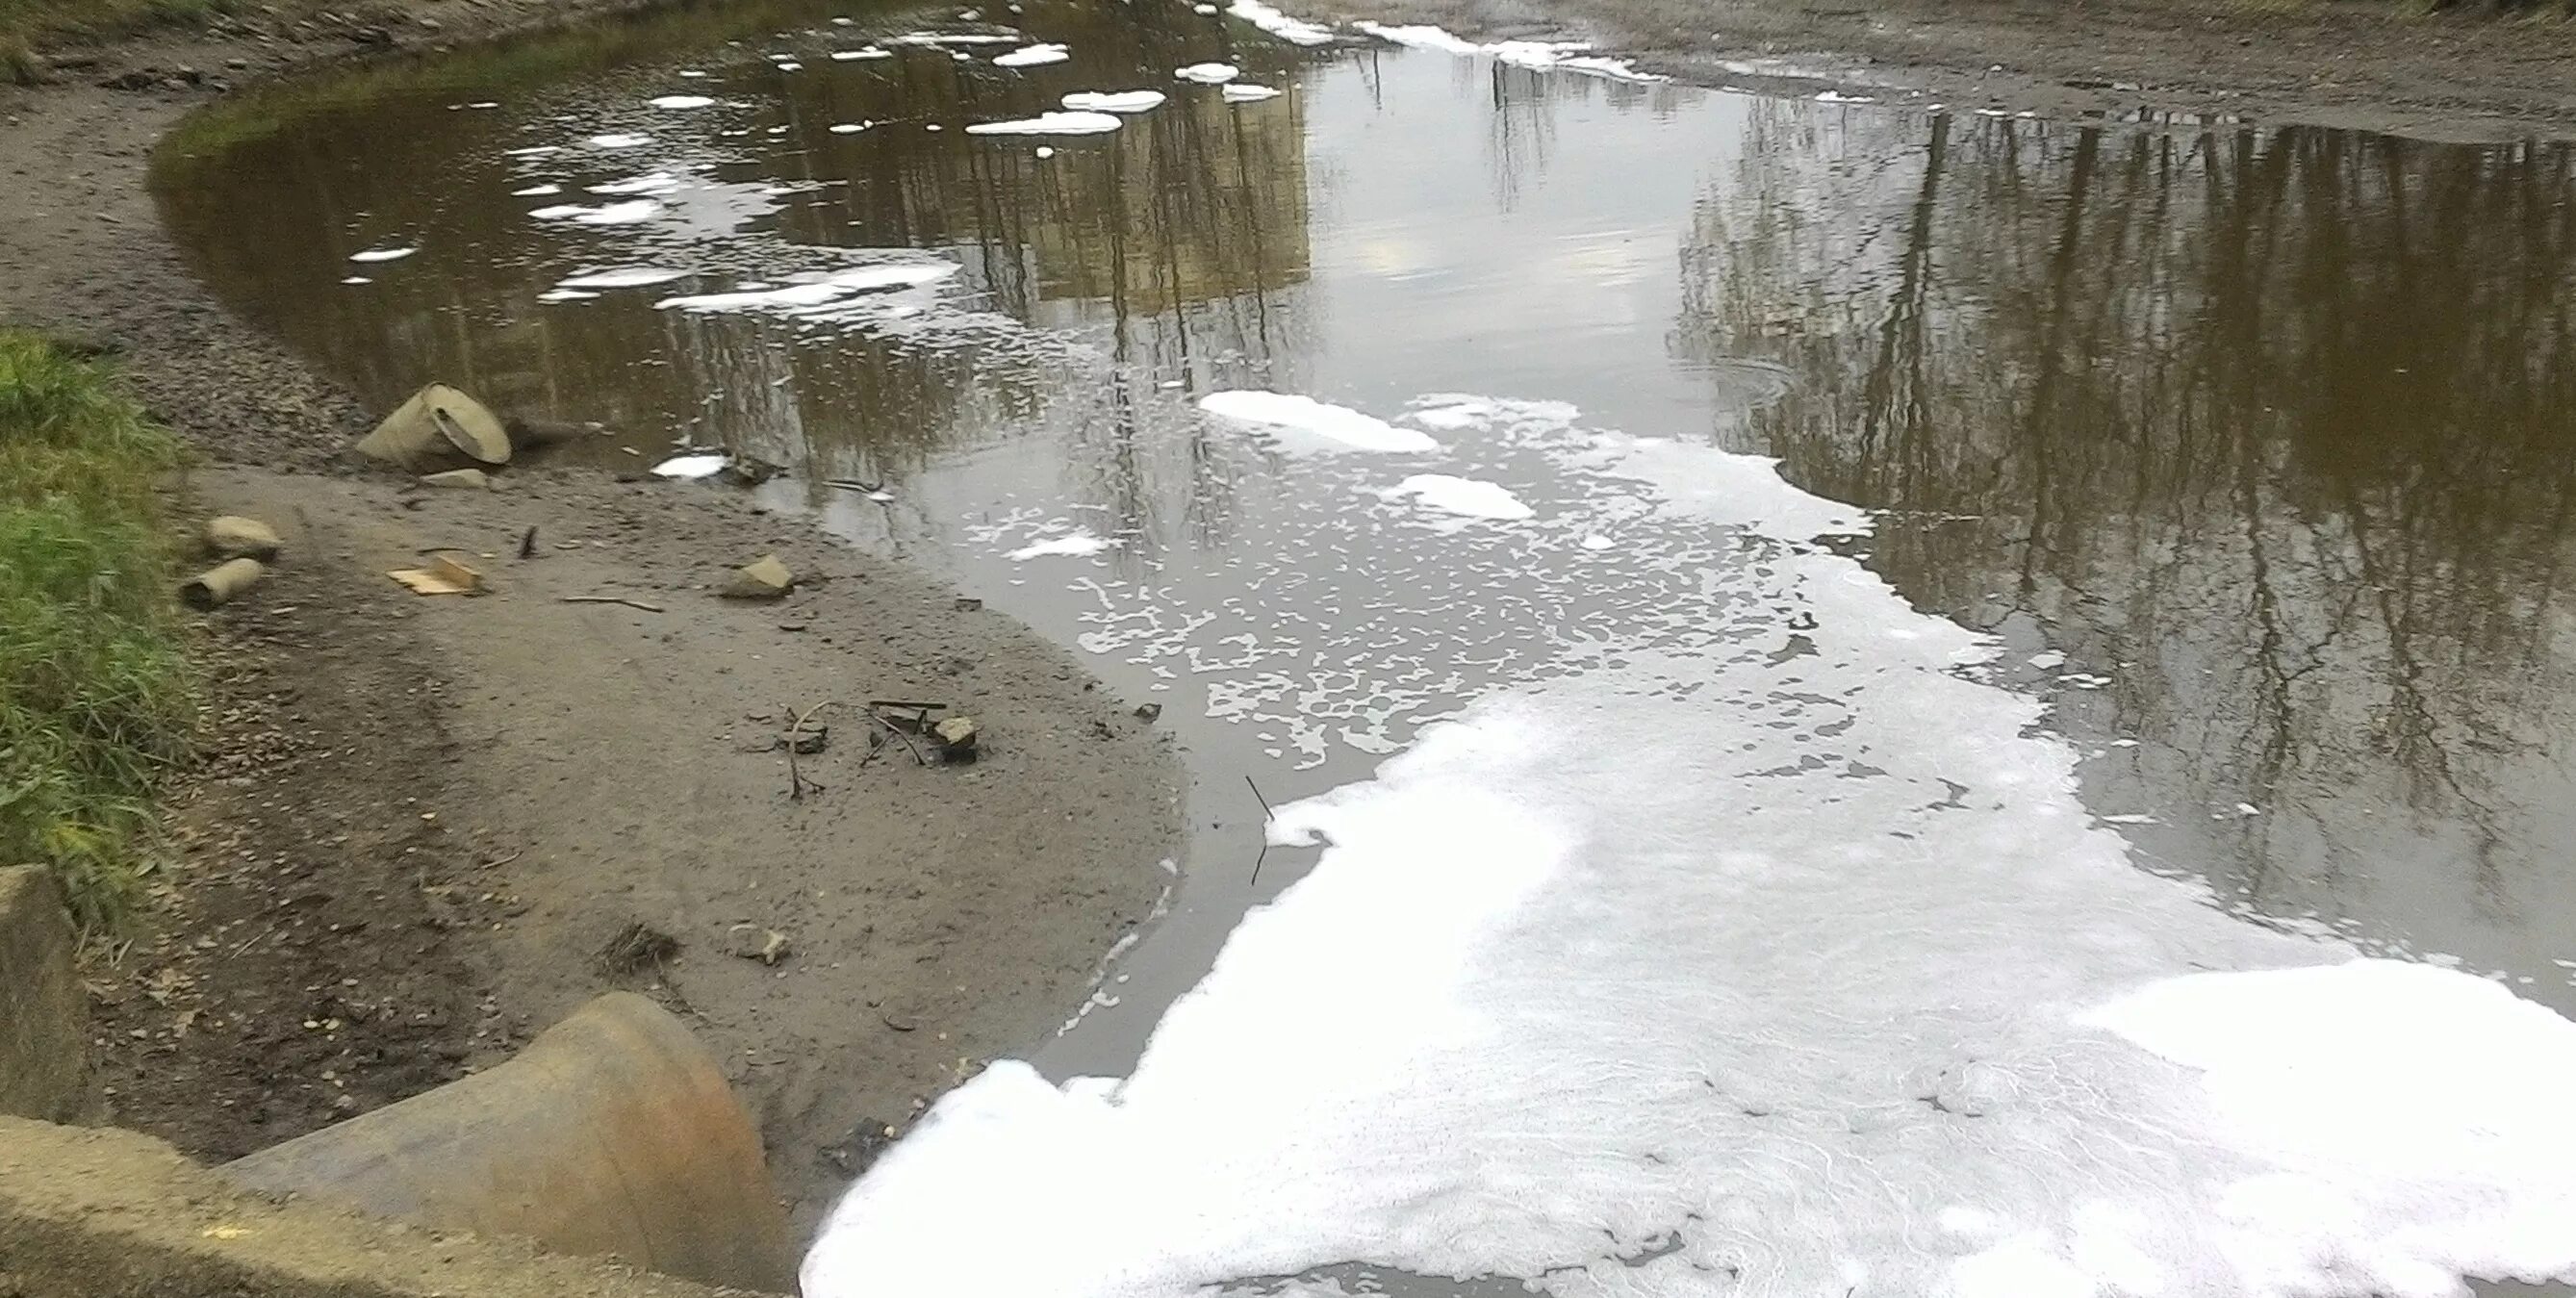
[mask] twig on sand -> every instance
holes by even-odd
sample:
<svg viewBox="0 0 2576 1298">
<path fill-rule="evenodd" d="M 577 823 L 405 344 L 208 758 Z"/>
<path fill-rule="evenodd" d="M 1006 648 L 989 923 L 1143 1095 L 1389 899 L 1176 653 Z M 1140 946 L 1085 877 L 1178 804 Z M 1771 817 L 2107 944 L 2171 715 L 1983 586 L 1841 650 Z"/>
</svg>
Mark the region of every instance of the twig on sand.
<svg viewBox="0 0 2576 1298">
<path fill-rule="evenodd" d="M 609 595 L 572 595 L 558 597 L 558 602 L 573 603 L 606 603 L 622 605 L 653 613 L 661 613 L 667 611 L 663 606 L 628 597 Z"/>
<path fill-rule="evenodd" d="M 791 780 L 790 801 L 801 801 L 809 782 L 802 777 L 797 760 L 798 752 L 797 742 L 808 722 L 823 709 L 835 705 L 833 701 L 825 700 L 797 714 L 785 741 Z M 811 786 L 820 792 L 823 788 L 819 783 Z"/>
<path fill-rule="evenodd" d="M 1251 777 L 1247 774 L 1244 779 L 1265 812 L 1265 823 L 1276 821 L 1275 813 Z M 1265 860 L 1269 844 L 1265 833 L 1264 840 L 1256 859 L 1252 874 L 1251 885 L 1257 888 L 1260 869 Z"/>
<path fill-rule="evenodd" d="M 925 767 L 931 764 L 922 750 L 909 733 L 878 712 L 872 707 L 867 714 L 870 720 L 903 743 L 916 759 L 917 764 Z"/>
</svg>

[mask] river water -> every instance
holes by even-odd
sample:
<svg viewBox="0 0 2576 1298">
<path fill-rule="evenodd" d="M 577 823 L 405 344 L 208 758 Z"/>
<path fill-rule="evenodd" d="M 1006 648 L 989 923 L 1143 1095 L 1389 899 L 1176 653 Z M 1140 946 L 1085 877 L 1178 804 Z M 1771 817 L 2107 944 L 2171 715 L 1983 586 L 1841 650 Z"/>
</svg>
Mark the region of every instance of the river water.
<svg viewBox="0 0 2576 1298">
<path fill-rule="evenodd" d="M 2575 1058 L 2576 598 L 2576 154 L 2538 146 L 2463 148 L 2313 130 L 2036 122 L 2001 106 L 1774 98 L 1658 83 L 1563 49 L 1480 49 L 1432 32 L 1322 34 L 1137 0 L 964 10 L 712 5 L 264 92 L 190 123 L 164 151 L 164 208 L 226 298 L 380 402 L 440 377 L 503 405 L 613 429 L 565 453 L 629 472 L 701 448 L 787 466 L 759 491 L 866 547 L 931 567 L 1067 645 L 1183 741 L 1194 830 L 1170 908 L 1056 1039 L 964 1086 L 865 1180 L 808 1263 L 808 1292 L 1416 1291 L 1602 1293 L 2450 1293 L 2455 1278 L 2576 1270 L 2576 1122 L 2559 1096 Z M 1089 134 L 970 132 L 1080 106 Z"/>
</svg>

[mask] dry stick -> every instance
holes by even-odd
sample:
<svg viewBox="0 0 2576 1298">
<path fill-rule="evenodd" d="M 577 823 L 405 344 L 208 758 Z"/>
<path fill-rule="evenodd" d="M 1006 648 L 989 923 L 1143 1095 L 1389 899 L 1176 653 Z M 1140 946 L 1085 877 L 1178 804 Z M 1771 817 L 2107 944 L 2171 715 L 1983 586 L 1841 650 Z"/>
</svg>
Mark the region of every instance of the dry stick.
<svg viewBox="0 0 2576 1298">
<path fill-rule="evenodd" d="M 1265 814 L 1265 823 L 1275 821 L 1275 814 L 1248 773 L 1245 777 L 1247 785 L 1254 792 L 1256 799 L 1263 807 Z M 1252 875 L 1252 886 L 1257 888 L 1259 871 L 1266 858 L 1268 844 L 1265 833 L 1264 841 L 1256 860 Z"/>
<path fill-rule="evenodd" d="M 926 767 L 930 764 L 922 751 L 909 734 L 872 709 L 867 714 L 871 720 L 901 741 L 916 759 L 917 764 Z"/>
<path fill-rule="evenodd" d="M 667 610 L 662 606 L 627 597 L 608 595 L 574 595 L 558 597 L 558 602 L 575 603 L 603 603 L 618 604 L 653 613 L 661 613 Z"/>
<path fill-rule="evenodd" d="M 787 736 L 786 745 L 791 778 L 791 801 L 801 801 L 805 782 L 801 776 L 797 759 L 797 740 L 806 724 L 814 715 L 826 707 L 833 706 L 833 701 L 825 700 L 797 715 Z M 818 791 L 823 787 L 816 784 Z"/>
<path fill-rule="evenodd" d="M 532 559 L 535 555 L 538 530 L 537 525 L 531 525 L 525 531 L 518 545 L 518 557 L 522 560 Z"/>
</svg>

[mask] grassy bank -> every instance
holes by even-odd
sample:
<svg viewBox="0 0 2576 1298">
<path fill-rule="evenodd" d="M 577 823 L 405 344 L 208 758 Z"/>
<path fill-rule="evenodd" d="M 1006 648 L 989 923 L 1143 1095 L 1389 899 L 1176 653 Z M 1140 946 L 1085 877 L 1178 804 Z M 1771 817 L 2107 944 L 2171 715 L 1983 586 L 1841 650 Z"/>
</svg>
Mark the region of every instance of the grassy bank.
<svg viewBox="0 0 2576 1298">
<path fill-rule="evenodd" d="M 195 708 L 160 506 L 158 480 L 180 460 L 177 441 L 113 386 L 108 374 L 29 333 L 0 329 L 0 863 L 48 862 L 61 872 L 81 922 L 92 927 L 116 923 L 135 895 L 152 822 L 151 796 L 166 770 L 186 753 Z"/>
</svg>

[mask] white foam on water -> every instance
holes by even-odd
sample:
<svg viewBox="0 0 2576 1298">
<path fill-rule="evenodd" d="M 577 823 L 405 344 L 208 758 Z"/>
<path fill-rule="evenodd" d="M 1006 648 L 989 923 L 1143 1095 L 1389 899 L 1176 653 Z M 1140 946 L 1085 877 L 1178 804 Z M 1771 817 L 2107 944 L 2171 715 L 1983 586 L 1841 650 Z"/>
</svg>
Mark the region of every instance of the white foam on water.
<svg viewBox="0 0 2576 1298">
<path fill-rule="evenodd" d="M 1039 146 L 1032 151 L 1038 159 L 1046 159 L 1054 156 L 1055 150 L 1049 146 Z"/>
<path fill-rule="evenodd" d="M 1259 0 L 1233 0 L 1227 12 L 1286 42 L 1304 46 L 1313 46 L 1328 43 L 1334 38 L 1330 28 L 1292 17 Z"/>
<path fill-rule="evenodd" d="M 524 197 L 549 196 L 562 193 L 561 185 L 550 183 L 542 183 L 511 191 L 512 196 Z"/>
<path fill-rule="evenodd" d="M 638 133 L 604 133 L 587 138 L 586 143 L 595 148 L 613 150 L 640 147 L 651 142 L 651 136 Z"/>
<path fill-rule="evenodd" d="M 678 71 L 677 76 L 686 79 L 704 79 L 708 74 L 702 70 L 690 69 Z"/>
<path fill-rule="evenodd" d="M 893 52 L 873 45 L 851 49 L 833 50 L 829 56 L 833 61 L 853 61 L 886 59 L 894 57 Z"/>
<path fill-rule="evenodd" d="M 1174 76 L 1178 79 L 1203 84 L 1222 84 L 1233 80 L 1240 75 L 1240 69 L 1230 64 L 1211 62 L 1204 62 L 1175 69 Z"/>
<path fill-rule="evenodd" d="M 692 453 L 669 458 L 653 466 L 651 472 L 657 476 L 679 479 L 694 479 L 712 476 L 724 469 L 730 461 L 728 456 L 720 453 Z"/>
<path fill-rule="evenodd" d="M 1583 550 L 1590 551 L 1603 551 L 1615 548 L 1617 543 L 1611 538 L 1599 533 L 1587 533 L 1578 543 Z"/>
<path fill-rule="evenodd" d="M 541 145 L 513 149 L 504 151 L 503 156 L 521 158 L 528 158 L 545 156 L 560 152 L 561 146 Z"/>
<path fill-rule="evenodd" d="M 1028 45 L 997 56 L 991 61 L 995 66 L 1015 68 L 1037 66 L 1066 62 L 1070 57 L 1067 47 L 1061 44 L 1040 43 Z"/>
<path fill-rule="evenodd" d="M 538 303 L 551 304 L 572 301 L 597 299 L 601 295 L 596 292 L 561 287 L 557 287 L 541 293 L 535 299 Z"/>
<path fill-rule="evenodd" d="M 1100 553 L 1114 547 L 1118 542 L 1092 534 L 1086 530 L 1077 530 L 1067 534 L 1035 542 L 1008 552 L 1007 557 L 1015 561 L 1054 556 L 1086 556 Z"/>
<path fill-rule="evenodd" d="M 1535 511 L 1507 489 L 1497 484 L 1441 474 L 1425 474 L 1406 477 L 1387 495 L 1412 498 L 1424 507 L 1463 517 L 1499 520 L 1520 520 L 1534 517 Z"/>
<path fill-rule="evenodd" d="M 2467 973 L 2363 958 L 2327 936 L 2255 925 L 2220 908 L 2201 884 L 2142 872 L 2076 799 L 2078 752 L 2041 728 L 2042 704 L 1959 672 L 1995 642 L 1913 609 L 1873 572 L 1810 538 L 1868 526 L 1863 511 L 1787 491 L 1767 461 L 1674 442 L 1541 430 L 1585 493 L 1564 513 L 1620 518 L 1625 562 L 1664 563 L 1691 579 L 1673 621 L 1712 632 L 1672 648 L 1620 647 L 1591 670 L 1498 691 L 1425 731 L 1368 779 L 1277 809 L 1271 841 L 1323 845 L 1312 872 L 1242 920 L 1203 981 L 1169 1009 L 1129 1078 L 1048 1083 L 1023 1063 L 1000 1061 L 942 1100 L 838 1204 L 803 1266 L 808 1298 L 937 1292 L 1169 1295 L 1351 1262 L 1436 1276 L 1532 1278 L 1551 1295 L 1960 1295 L 2454 1295 L 2460 1273 L 2576 1276 L 2575 1024 Z"/>
<path fill-rule="evenodd" d="M 1118 130 L 1121 125 L 1121 118 L 1114 114 L 1074 111 L 1048 111 L 1037 117 L 967 125 L 966 133 L 978 135 L 1073 135 L 1101 133 Z"/>
<path fill-rule="evenodd" d="M 1192 5 L 1194 13 L 1202 15 L 1215 15 L 1221 12 L 1218 6 L 1212 3 L 1201 2 Z"/>
<path fill-rule="evenodd" d="M 705 108 L 717 102 L 711 97 L 695 95 L 666 95 L 653 98 L 647 102 L 654 108 L 675 110 Z"/>
<path fill-rule="evenodd" d="M 374 282 L 372 278 L 364 276 L 350 275 L 342 278 L 339 283 L 352 286 L 370 284 Z"/>
<path fill-rule="evenodd" d="M 1626 60 L 1589 54 L 1590 44 L 1577 41 L 1556 42 L 1519 40 L 1484 43 L 1468 41 L 1435 26 L 1423 24 L 1393 25 L 1364 20 L 1353 23 L 1356 29 L 1394 44 L 1437 50 L 1464 56 L 1488 56 L 1506 64 L 1543 70 L 1559 70 L 1639 83 L 1659 83 L 1669 78 L 1640 70 Z"/>
<path fill-rule="evenodd" d="M 1060 103 L 1066 110 L 1131 114 L 1147 111 L 1166 103 L 1167 95 L 1152 89 L 1120 92 L 1075 92 L 1062 95 Z"/>
<path fill-rule="evenodd" d="M 1872 529 L 1868 512 L 1807 493 L 1785 482 L 1776 471 L 1777 459 L 1734 454 L 1676 440 L 1603 432 L 1592 435 L 1581 460 L 1597 468 L 1650 485 L 1666 508 L 1690 514 L 1709 522 L 1751 529 L 1772 537 L 1801 540 L 1866 534 Z M 1724 473 L 1711 473 L 1712 456 L 1723 457 Z"/>
<path fill-rule="evenodd" d="M 656 285 L 687 277 L 692 271 L 654 267 L 631 267 L 583 273 L 560 281 L 558 287 L 570 289 L 612 289 Z"/>
<path fill-rule="evenodd" d="M 1817 102 L 1830 103 L 1870 104 L 1876 102 L 1875 97 L 1844 94 L 1832 89 L 1827 89 L 1813 96 Z"/>
<path fill-rule="evenodd" d="M 922 45 L 934 45 L 1013 44 L 1021 41 L 1019 36 L 1009 34 L 914 32 L 894 38 L 899 43 Z"/>
<path fill-rule="evenodd" d="M 832 125 L 828 129 L 830 133 L 839 135 L 856 134 L 872 128 L 880 124 L 872 120 L 853 123 L 840 123 Z"/>
<path fill-rule="evenodd" d="M 651 199 L 636 199 L 594 207 L 579 205 L 555 205 L 531 210 L 529 216 L 543 220 L 561 220 L 583 225 L 602 226 L 633 224 L 649 220 L 661 211 L 660 204 Z"/>
<path fill-rule="evenodd" d="M 788 60 L 775 62 L 774 67 L 781 72 L 793 72 L 802 70 L 803 64 L 796 61 Z"/>
<path fill-rule="evenodd" d="M 678 189 L 682 183 L 681 178 L 666 172 L 657 171 L 626 179 L 587 186 L 587 193 L 612 196 L 640 194 L 664 194 Z"/>
<path fill-rule="evenodd" d="M 1229 103 L 1245 103 L 1262 101 L 1278 97 L 1282 92 L 1276 88 L 1254 84 L 1237 82 L 1225 85 L 1220 93 L 1223 101 Z"/>
<path fill-rule="evenodd" d="M 2066 655 L 2058 651 L 2050 650 L 2029 656 L 2027 660 L 2032 667 L 2047 670 L 2063 665 L 2066 660 Z"/>
<path fill-rule="evenodd" d="M 1363 451 L 1395 453 L 1437 452 L 1439 444 L 1425 433 L 1399 427 L 1346 407 L 1319 402 L 1309 397 L 1258 390 L 1233 390 L 1211 393 L 1199 399 L 1198 406 L 1213 416 L 1260 430 L 1286 450 Z"/>
<path fill-rule="evenodd" d="M 398 246 L 364 250 L 349 255 L 348 260 L 357 263 L 382 263 L 400 260 L 414 255 L 420 250 L 415 246 Z"/>
<path fill-rule="evenodd" d="M 655 303 L 655 308 L 702 312 L 758 310 L 798 311 L 834 305 L 860 294 L 888 290 L 926 287 L 956 275 L 960 266 L 951 262 L 930 262 L 857 267 L 807 281 L 777 287 L 665 298 Z"/>
</svg>

